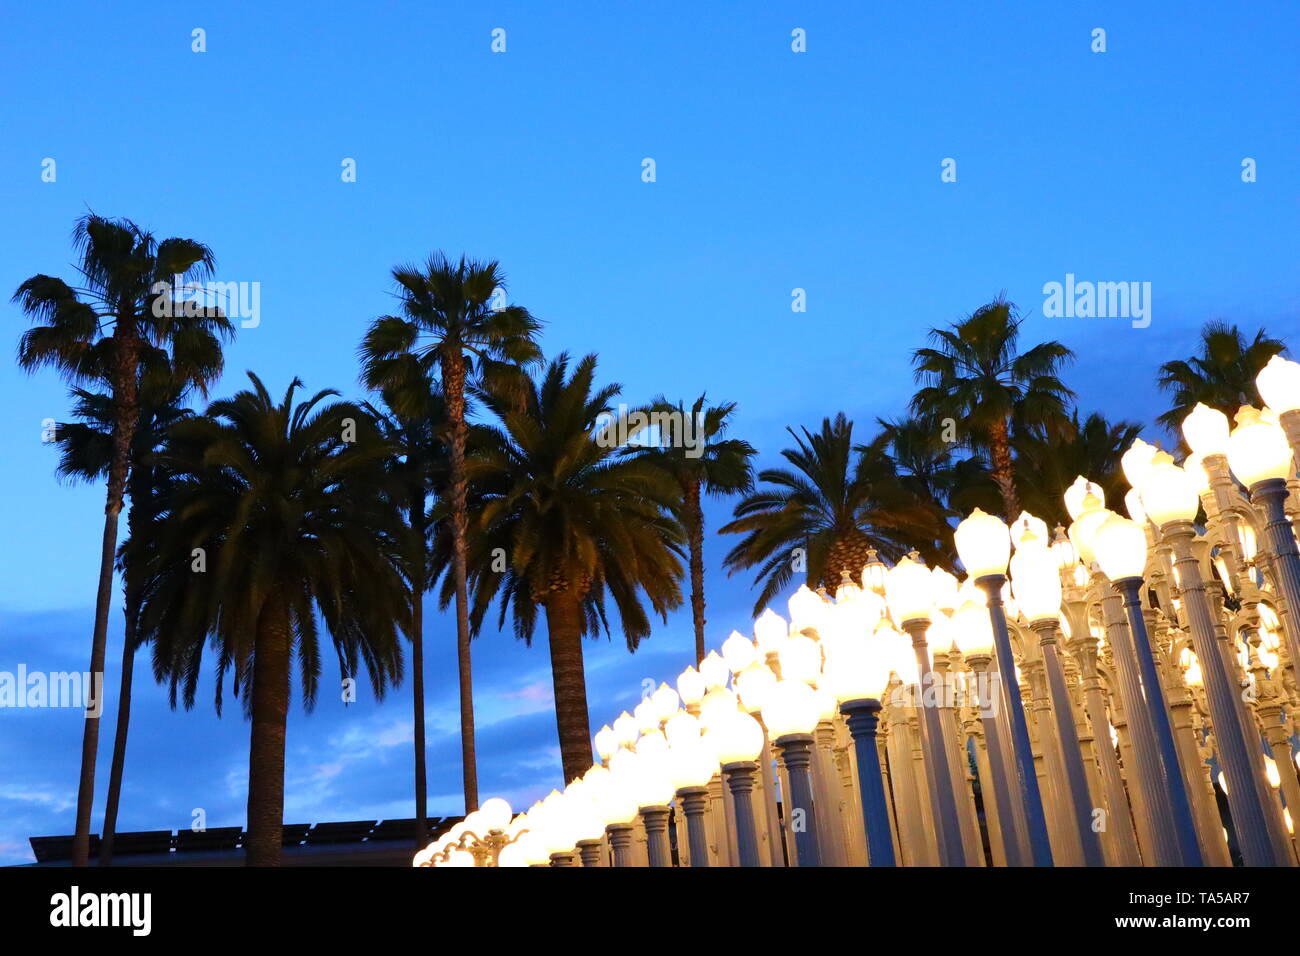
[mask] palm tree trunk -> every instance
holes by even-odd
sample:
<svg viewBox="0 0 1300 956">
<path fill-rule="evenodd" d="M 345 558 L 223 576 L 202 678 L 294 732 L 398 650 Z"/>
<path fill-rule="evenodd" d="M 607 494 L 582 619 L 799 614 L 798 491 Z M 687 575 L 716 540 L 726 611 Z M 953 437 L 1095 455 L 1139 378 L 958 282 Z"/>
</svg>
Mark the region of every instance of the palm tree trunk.
<svg viewBox="0 0 1300 956">
<path fill-rule="evenodd" d="M 259 619 L 254 652 L 247 817 L 245 847 L 246 864 L 250 866 L 279 866 L 282 848 L 285 749 L 290 680 L 289 675 L 291 640 L 288 608 L 279 598 L 264 604 Z"/>
<path fill-rule="evenodd" d="M 421 491 L 412 502 L 409 511 L 410 524 L 418 537 L 415 565 L 413 569 L 412 644 L 414 719 L 416 826 L 416 846 L 423 846 L 428 838 L 427 813 L 426 734 L 425 721 L 424 670 L 422 640 L 425 561 L 424 495 Z"/>
<path fill-rule="evenodd" d="M 545 604 L 547 618 L 557 726 L 560 745 L 564 778 L 566 784 L 586 772 L 592 765 L 592 756 L 581 637 L 582 633 L 582 610 L 576 595 L 569 591 L 555 593 Z"/>
<path fill-rule="evenodd" d="M 116 729 L 99 858 L 99 866 L 111 866 L 129 725 L 135 646 L 139 604 L 139 596 L 129 594 L 126 599 L 124 611 L 125 625 Z"/>
<path fill-rule="evenodd" d="M 993 426 L 990 436 L 991 468 L 991 476 L 1000 491 L 1004 506 L 1004 518 L 1009 523 L 1015 521 L 1021 510 L 1015 483 L 1014 466 L 1011 452 L 1008 428 L 1006 422 L 1000 422 Z"/>
<path fill-rule="evenodd" d="M 457 653 L 460 690 L 460 705 L 465 811 L 469 813 L 478 808 L 476 762 L 467 584 L 467 495 L 464 459 L 467 431 L 465 416 L 465 362 L 461 355 L 442 358 L 442 374 L 451 428 L 450 466 L 453 549 L 453 568 L 457 629 Z"/>
<path fill-rule="evenodd" d="M 121 336 L 117 345 L 113 385 L 115 419 L 112 438 L 112 459 L 109 472 L 90 666 L 90 686 L 96 697 L 94 713 L 87 712 L 84 723 L 77 810 L 71 858 L 72 866 L 86 866 L 89 860 L 89 848 L 100 720 L 103 708 L 103 678 L 108 620 L 110 611 L 114 562 L 116 552 L 118 524 L 131 462 L 130 452 L 138 417 L 136 378 L 138 355 L 130 333 L 120 320 L 114 338 Z"/>
<path fill-rule="evenodd" d="M 691 585 L 691 601 L 695 638 L 697 666 L 705 658 L 705 604 L 703 558 L 703 520 L 700 483 L 696 478 L 687 482 L 685 498 Z"/>
<path fill-rule="evenodd" d="M 129 726 L 134 663 L 141 596 L 138 570 L 126 563 L 123 570 L 124 586 L 124 633 L 117 720 L 99 857 L 99 866 L 111 866 Z M 134 539 L 144 523 L 143 510 L 151 495 L 152 469 L 135 464 L 129 471 L 127 486 L 131 504 L 128 518 L 129 533 Z"/>
</svg>

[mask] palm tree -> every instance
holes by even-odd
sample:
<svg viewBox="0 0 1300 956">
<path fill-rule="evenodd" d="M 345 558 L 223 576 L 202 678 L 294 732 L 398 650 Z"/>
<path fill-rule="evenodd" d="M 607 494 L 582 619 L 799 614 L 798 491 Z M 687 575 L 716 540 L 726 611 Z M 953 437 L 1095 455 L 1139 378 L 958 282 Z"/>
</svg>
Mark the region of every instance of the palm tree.
<svg viewBox="0 0 1300 956">
<path fill-rule="evenodd" d="M 139 645 L 137 624 L 144 583 L 141 555 L 137 545 L 168 484 L 168 473 L 153 461 L 154 452 L 162 446 L 170 425 L 192 414 L 181 402 L 185 385 L 171 377 L 164 353 L 157 353 L 157 362 L 149 362 L 139 385 L 140 414 L 131 449 L 131 465 L 125 494 L 130 503 L 128 514 L 128 537 L 119 552 L 118 565 L 123 577 L 124 634 L 117 719 L 99 859 L 101 867 L 111 864 L 129 726 L 134 660 Z M 113 401 L 107 395 L 73 387 L 75 422 L 57 424 L 56 441 L 60 450 L 59 476 L 79 481 L 96 481 L 106 477 L 112 458 Z"/>
<path fill-rule="evenodd" d="M 413 380 L 421 382 L 421 404 L 413 415 L 405 415 L 393 410 L 397 402 L 386 396 L 384 409 L 379 409 L 367 403 L 364 407 L 394 451 L 386 466 L 405 514 L 413 550 L 409 558 L 408 584 L 412 609 L 410 637 L 412 650 L 417 846 L 427 842 L 428 830 L 423 641 L 423 598 L 428 588 L 430 575 L 429 540 L 434 522 L 428 505 L 430 493 L 439 494 L 446 489 L 448 466 L 445 440 L 446 406 L 427 375 Z"/>
<path fill-rule="evenodd" d="M 499 603 L 499 626 L 512 614 L 515 635 L 531 644 L 539 608 L 545 611 L 564 779 L 570 781 L 591 767 L 591 749 L 581 637 L 608 631 L 607 597 L 615 604 L 629 652 L 651 633 L 645 603 L 662 619 L 680 603 L 682 529 L 671 513 L 678 489 L 664 472 L 643 458 L 621 454 L 602 426 L 619 386 L 594 386 L 596 357 L 588 354 L 571 369 L 568 355 L 561 355 L 522 389 L 488 387 L 481 392 L 482 403 L 500 425 L 482 428 L 467 466 L 474 492 L 469 557 L 474 596 L 471 618 L 476 633 L 492 603 Z M 448 603 L 450 583 L 444 579 L 442 603 Z"/>
<path fill-rule="evenodd" d="M 434 253 L 424 265 L 399 266 L 392 271 L 402 305 L 402 316 L 383 316 L 373 321 L 360 347 L 363 383 L 370 389 L 387 389 L 404 413 L 414 413 L 419 376 L 438 375 L 446 402 L 450 436 L 450 519 L 453 545 L 451 559 L 455 590 L 465 812 L 478 808 L 467 582 L 467 500 L 465 459 L 467 429 L 466 384 L 476 376 L 479 382 L 509 381 L 509 366 L 529 364 L 541 359 L 536 337 L 541 326 L 526 309 L 516 305 L 494 308 L 494 296 L 506 289 L 506 278 L 498 263 L 461 260 L 453 264 L 443 253 Z"/>
<path fill-rule="evenodd" d="M 1286 343 L 1270 337 L 1261 327 L 1249 341 L 1238 327 L 1221 321 L 1210 321 L 1200 331 L 1199 353 L 1186 359 L 1167 362 L 1160 367 L 1158 382 L 1160 388 L 1172 394 L 1172 407 L 1156 420 L 1181 440 L 1181 422 L 1197 403 L 1203 403 L 1232 417 L 1242 404 L 1262 407 L 1264 403 L 1256 387 L 1255 378 L 1270 359 L 1284 349 Z"/>
<path fill-rule="evenodd" d="M 222 372 L 221 338 L 230 334 L 233 328 L 218 308 L 187 308 L 178 301 L 182 290 L 172 287 L 177 275 L 185 282 L 206 280 L 212 273 L 214 258 L 210 248 L 191 239 L 171 238 L 160 240 L 127 219 L 111 220 L 90 213 L 77 221 L 72 239 L 79 258 L 76 284 L 40 273 L 21 283 L 13 298 L 36 324 L 22 335 L 18 348 L 18 365 L 28 371 L 52 366 L 71 384 L 106 383 L 113 410 L 112 441 L 89 673 L 103 674 L 117 532 L 131 463 L 130 455 L 139 416 L 138 385 L 142 364 L 151 348 L 167 349 L 174 375 L 203 391 Z M 87 716 L 84 725 L 72 865 L 83 866 L 88 860 L 99 725 L 98 717 Z"/>
<path fill-rule="evenodd" d="M 1057 377 L 1062 366 L 1074 357 L 1072 351 L 1057 341 L 1044 342 L 1022 353 L 1018 351 L 1020 327 L 1023 321 L 1013 304 L 999 297 L 947 329 L 931 329 L 929 335 L 934 347 L 915 350 L 913 362 L 917 383 L 924 383 L 911 402 L 913 413 L 939 423 L 950 418 L 970 447 L 987 453 L 993 481 L 997 484 L 1007 520 L 1014 520 L 1020 512 L 1011 442 L 1012 428 L 1023 424 L 1058 430 L 1066 420 L 1066 404 L 1073 394 Z"/>
<path fill-rule="evenodd" d="M 400 506 L 384 472 L 384 461 L 393 451 L 361 408 L 348 402 L 321 403 L 336 392 L 328 389 L 295 406 L 293 396 L 302 383 L 295 378 L 278 405 L 255 374 L 248 373 L 254 388 L 210 404 L 205 415 L 175 424 L 160 462 L 176 475 L 164 509 L 150 528 L 149 580 L 140 619 L 141 638 L 153 640 L 155 677 L 170 684 L 170 700 L 192 708 L 205 644 L 217 654 L 216 705 L 220 714 L 226 674 L 233 670 L 233 689 L 251 718 L 246 859 L 249 865 L 279 865 L 282 836 L 285 744 L 293 657 L 298 659 L 300 692 L 306 709 L 314 706 L 321 669 L 318 618 L 332 638 L 343 678 L 352 679 L 364 663 L 377 698 L 402 675 L 401 631 L 410 627 L 410 598 L 404 577 L 411 544 Z"/>
<path fill-rule="evenodd" d="M 957 561 L 952 520 L 958 519 L 977 507 L 996 511 L 1000 504 L 997 488 L 990 479 L 986 464 L 977 456 L 959 457 L 960 445 L 944 440 L 944 429 L 937 423 L 916 417 L 877 421 L 881 430 L 869 444 L 859 447 L 876 503 L 874 524 L 922 555 L 928 565 L 954 569 Z"/>
<path fill-rule="evenodd" d="M 673 478 L 680 490 L 679 511 L 688 542 L 692 609 L 697 663 L 705 657 L 705 606 L 703 558 L 704 520 L 701 500 L 703 493 L 719 497 L 751 491 L 753 484 L 753 471 L 750 459 L 757 452 L 747 441 L 723 438 L 736 405 L 728 403 L 706 407 L 706 396 L 701 395 L 687 412 L 684 403 L 671 404 L 660 395 L 645 411 L 653 421 L 672 422 L 679 433 L 670 437 L 661 431 L 656 445 L 634 452 L 645 456 Z"/>
<path fill-rule="evenodd" d="M 737 533 L 745 535 L 723 560 L 730 573 L 758 567 L 755 583 L 763 585 L 753 611 L 758 615 L 799 569 L 805 571 L 808 584 L 819 587 L 837 587 L 843 571 L 858 581 L 873 549 L 896 559 L 910 548 L 876 521 L 881 517 L 874 496 L 872 462 L 854 449 L 852 423 L 841 412 L 833 419 L 823 419 L 821 429 L 815 433 L 801 427 L 800 434 L 787 428 L 797 447 L 780 452 L 792 468 L 764 469 L 757 475 L 761 486 L 735 505 L 734 520 L 720 528 L 720 533 Z"/>
<path fill-rule="evenodd" d="M 1128 485 L 1120 466 L 1120 459 L 1141 432 L 1141 425 L 1126 421 L 1110 422 L 1102 414 L 1092 413 L 1082 420 L 1076 409 L 1063 433 L 1049 434 L 1040 428 L 1026 428 L 1012 438 L 1019 468 L 1019 484 L 1026 510 L 1049 522 L 1068 526 L 1071 520 L 1064 506 L 1064 492 L 1080 474 L 1101 485 L 1107 501 L 1115 504 L 1122 500 Z"/>
</svg>

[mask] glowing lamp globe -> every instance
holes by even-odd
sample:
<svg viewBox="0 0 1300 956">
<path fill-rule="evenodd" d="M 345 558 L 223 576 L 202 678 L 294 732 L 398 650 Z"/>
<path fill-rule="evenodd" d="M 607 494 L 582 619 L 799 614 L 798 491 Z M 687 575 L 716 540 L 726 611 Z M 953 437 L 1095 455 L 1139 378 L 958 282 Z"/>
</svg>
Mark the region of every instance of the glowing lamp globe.
<svg viewBox="0 0 1300 956">
<path fill-rule="evenodd" d="M 619 746 L 618 737 L 609 725 L 605 725 L 595 734 L 595 748 L 602 761 L 608 760 L 617 750 Z"/>
<path fill-rule="evenodd" d="M 955 612 L 952 628 L 960 651 L 966 656 L 976 655 L 992 656 L 994 641 L 992 626 L 987 607 L 983 604 L 968 600 Z"/>
<path fill-rule="evenodd" d="M 1211 476 L 1204 462 L 1204 456 L 1193 452 L 1186 457 L 1182 465 L 1183 469 L 1196 485 L 1198 494 L 1205 495 L 1212 491 Z"/>
<path fill-rule="evenodd" d="M 718 716 L 738 710 L 738 700 L 735 692 L 725 688 L 712 688 L 701 702 L 699 709 L 701 726 L 706 730 Z"/>
<path fill-rule="evenodd" d="M 1200 506 L 1200 501 L 1196 480 L 1176 464 L 1166 463 L 1153 467 L 1146 476 L 1144 483 L 1139 487 L 1142 505 L 1151 521 L 1161 527 L 1170 521 L 1181 520 L 1189 521 L 1195 518 Z"/>
<path fill-rule="evenodd" d="M 931 616 L 932 577 L 929 569 L 909 556 L 905 556 L 886 574 L 886 597 L 891 615 L 899 625 L 912 620 L 929 620 Z"/>
<path fill-rule="evenodd" d="M 1017 550 L 1024 546 L 1032 547 L 1037 546 L 1047 547 L 1050 541 L 1050 537 L 1046 523 L 1041 519 L 1027 512 L 1023 512 L 1009 528 L 1009 532 L 1013 548 Z"/>
<path fill-rule="evenodd" d="M 1141 577 L 1145 567 L 1147 548 L 1145 531 L 1137 523 L 1118 515 L 1113 515 L 1097 529 L 1095 544 L 1097 560 L 1103 571 L 1113 582 L 1128 578 Z"/>
<path fill-rule="evenodd" d="M 698 739 L 701 730 L 698 718 L 684 710 L 679 710 L 666 721 L 664 727 L 664 734 L 670 748 L 675 745 Z"/>
<path fill-rule="evenodd" d="M 1020 610 L 1029 621 L 1059 620 L 1062 592 L 1060 573 L 1055 560 L 1045 547 L 1024 547 L 1017 550 L 1010 563 L 1012 592 Z"/>
<path fill-rule="evenodd" d="M 510 823 L 512 814 L 511 807 L 507 801 L 499 797 L 493 797 L 485 801 L 477 812 L 481 816 L 483 826 L 487 831 L 498 830 L 504 830 Z"/>
<path fill-rule="evenodd" d="M 697 739 L 670 747 L 668 762 L 669 779 L 675 791 L 691 787 L 702 787 L 707 785 L 717 771 L 719 765 L 714 752 L 699 737 Z"/>
<path fill-rule="evenodd" d="M 1241 482 L 1249 488 L 1262 481 L 1290 477 L 1293 469 L 1292 453 L 1284 433 L 1277 424 L 1269 422 L 1254 408 L 1244 407 L 1237 414 L 1237 426 L 1230 435 L 1228 445 L 1228 457 L 1231 468 Z"/>
<path fill-rule="evenodd" d="M 777 652 L 781 643 L 788 637 L 789 628 L 785 619 L 768 608 L 755 620 L 754 631 L 757 645 L 760 653 L 765 655 Z"/>
<path fill-rule="evenodd" d="M 833 658 L 828 656 L 825 670 L 826 678 L 823 682 L 824 689 L 840 703 L 856 699 L 879 698 L 888 684 L 889 670 L 884 664 L 884 655 L 872 652 L 871 641 L 863 639 L 854 645 L 847 645 L 839 649 Z"/>
<path fill-rule="evenodd" d="M 752 714 L 761 712 L 764 700 L 778 680 L 772 670 L 764 664 L 756 662 L 736 676 L 734 687 L 742 708 L 748 713 Z"/>
<path fill-rule="evenodd" d="M 885 587 L 885 575 L 888 569 L 878 558 L 873 548 L 869 553 L 870 559 L 864 566 L 862 573 L 862 581 L 863 587 L 877 594 L 883 594 Z"/>
<path fill-rule="evenodd" d="M 704 681 L 700 674 L 693 666 L 688 666 L 679 676 L 676 682 L 676 688 L 682 703 L 688 706 L 698 705 L 703 698 L 707 689 Z"/>
<path fill-rule="evenodd" d="M 640 737 L 636 743 L 635 753 L 640 757 L 660 757 L 666 754 L 668 747 L 668 741 L 663 731 L 657 729 Z"/>
<path fill-rule="evenodd" d="M 735 711 L 722 718 L 710 729 L 709 734 L 716 737 L 715 747 L 719 763 L 725 766 L 732 763 L 756 761 L 761 753 L 765 737 L 762 726 L 750 715 L 740 711 Z"/>
<path fill-rule="evenodd" d="M 1104 508 L 1105 498 L 1103 489 L 1095 483 L 1089 481 L 1082 476 L 1078 476 L 1075 481 L 1063 494 L 1065 506 L 1072 522 L 1078 520 L 1085 512 Z"/>
<path fill-rule="evenodd" d="M 1267 405 L 1279 414 L 1300 409 L 1300 364 L 1286 359 L 1279 355 L 1274 355 L 1256 377 L 1256 385 L 1261 396 Z"/>
<path fill-rule="evenodd" d="M 822 653 L 818 642 L 803 634 L 798 634 L 790 637 L 781 645 L 778 657 L 783 678 L 802 681 L 809 684 L 815 684 L 821 675 Z"/>
<path fill-rule="evenodd" d="M 528 867 L 526 849 L 518 843 L 513 843 L 503 848 L 498 857 L 496 866 L 501 867 Z"/>
<path fill-rule="evenodd" d="M 635 742 L 640 730 L 637 720 L 625 711 L 614 721 L 612 728 L 616 740 L 620 746 L 629 746 Z"/>
<path fill-rule="evenodd" d="M 958 593 L 959 583 L 956 577 L 945 569 L 938 567 L 931 568 L 932 605 L 945 611 L 952 611 L 958 604 Z"/>
<path fill-rule="evenodd" d="M 757 648 L 753 642 L 737 631 L 733 631 L 723 644 L 721 650 L 723 659 L 732 673 L 737 674 L 743 671 L 754 662 L 757 656 Z"/>
<path fill-rule="evenodd" d="M 1139 438 L 1135 440 L 1121 458 L 1121 465 L 1124 475 L 1130 486 L 1140 488 L 1153 464 L 1153 460 L 1159 449 L 1147 443 Z"/>
<path fill-rule="evenodd" d="M 977 508 L 972 514 L 959 524 L 955 532 L 955 542 L 960 556 L 969 576 L 977 580 L 988 575 L 1002 575 L 1006 573 L 1010 551 L 1010 536 L 1008 528 L 1000 519 Z"/>
<path fill-rule="evenodd" d="M 716 651 L 711 651 L 699 664 L 699 673 L 704 682 L 706 688 L 710 689 L 720 687 L 725 687 L 730 676 L 730 670 L 721 655 Z"/>
<path fill-rule="evenodd" d="M 762 712 L 763 720 L 770 734 L 774 739 L 793 734 L 810 734 L 820 719 L 821 706 L 817 695 L 809 685 L 801 681 L 781 679 L 769 693 Z"/>
<path fill-rule="evenodd" d="M 1184 419 L 1181 428 L 1183 436 L 1192 451 L 1202 456 L 1226 453 L 1229 434 L 1229 423 L 1226 415 L 1216 409 L 1211 408 L 1199 402 Z"/>
<path fill-rule="evenodd" d="M 632 714 L 637 723 L 638 730 L 643 733 L 659 728 L 659 718 L 656 706 L 651 697 L 645 697 L 634 708 Z"/>
<path fill-rule="evenodd" d="M 1085 566 L 1090 566 L 1095 560 L 1094 545 L 1096 530 L 1114 513 L 1107 509 L 1098 508 L 1084 511 L 1070 526 L 1068 534 L 1074 549 Z"/>
<path fill-rule="evenodd" d="M 818 594 L 810 589 L 804 584 L 799 587 L 788 601 L 788 608 L 792 624 L 800 628 L 809 627 L 820 629 L 828 610 L 827 602 Z"/>
<path fill-rule="evenodd" d="M 1146 512 L 1142 504 L 1140 493 L 1137 489 L 1130 489 L 1125 495 L 1124 501 L 1126 510 L 1130 518 L 1141 525 L 1145 525 L 1149 520 Z"/>
</svg>

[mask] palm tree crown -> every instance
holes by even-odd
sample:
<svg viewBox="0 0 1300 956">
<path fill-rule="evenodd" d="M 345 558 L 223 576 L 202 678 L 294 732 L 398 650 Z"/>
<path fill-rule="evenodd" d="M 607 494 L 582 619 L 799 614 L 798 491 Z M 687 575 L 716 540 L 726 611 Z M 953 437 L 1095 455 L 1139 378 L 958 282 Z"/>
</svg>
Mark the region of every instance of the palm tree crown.
<svg viewBox="0 0 1300 956">
<path fill-rule="evenodd" d="M 708 406 L 706 396 L 700 395 L 688 411 L 683 402 L 673 405 L 660 395 L 645 410 L 651 421 L 667 422 L 681 434 L 664 434 L 662 429 L 655 443 L 643 449 L 631 448 L 632 453 L 643 455 L 672 478 L 680 490 L 677 512 L 685 530 L 690 553 L 691 599 L 697 663 L 704 658 L 705 649 L 705 604 L 703 558 L 704 520 L 701 495 L 721 497 L 750 491 L 753 486 L 753 471 L 750 460 L 757 452 L 748 442 L 723 437 L 736 407 L 735 402 Z"/>
<path fill-rule="evenodd" d="M 491 604 L 499 603 L 501 624 L 511 614 L 516 636 L 531 642 L 539 607 L 546 613 L 565 781 L 588 770 L 592 759 L 580 638 L 608 630 L 607 598 L 613 601 L 629 651 L 651 632 L 646 605 L 662 619 L 681 602 L 681 528 L 671 513 L 678 490 L 662 470 L 640 457 L 620 454 L 603 427 L 618 386 L 595 387 L 596 357 L 588 355 L 571 368 L 568 355 L 561 355 L 523 389 L 485 390 L 480 398 L 500 426 L 484 429 L 468 465 L 474 492 L 470 562 L 474 587 L 473 623 L 476 631 Z"/>
<path fill-rule="evenodd" d="M 1186 359 L 1166 362 L 1159 369 L 1158 386 L 1171 395 L 1171 408 L 1156 420 L 1182 441 L 1181 426 L 1184 419 L 1199 402 L 1223 412 L 1231 418 L 1242 405 L 1260 407 L 1264 404 L 1255 383 L 1255 378 L 1272 357 L 1284 349 L 1284 343 L 1259 329 L 1249 341 L 1238 327 L 1221 321 L 1211 321 L 1201 329 L 1199 344 L 1199 353 Z"/>
<path fill-rule="evenodd" d="M 810 586 L 837 587 L 843 571 L 858 581 L 873 548 L 895 558 L 908 550 L 878 523 L 869 461 L 854 448 L 852 423 L 841 412 L 833 420 L 824 418 L 820 431 L 788 429 L 796 444 L 780 453 L 793 468 L 764 469 L 758 473 L 761 488 L 743 498 L 734 509 L 734 520 L 721 528 L 720 533 L 740 533 L 745 536 L 723 559 L 730 572 L 758 567 L 756 582 L 763 585 L 753 611 L 757 615 L 789 582 L 798 569 L 805 572 Z"/>
<path fill-rule="evenodd" d="M 1020 512 L 1009 438 L 1014 426 L 1028 423 L 1058 429 L 1066 418 L 1066 404 L 1073 394 L 1056 376 L 1065 363 L 1073 358 L 1073 353 L 1059 342 L 1043 342 L 1022 353 L 1018 350 L 1021 319 L 1012 303 L 998 298 L 947 329 L 930 329 L 933 346 L 915 350 L 913 362 L 917 381 L 924 384 L 912 401 L 912 412 L 938 422 L 951 418 L 969 446 L 988 453 L 992 477 L 999 487 L 1007 520 L 1013 520 Z"/>
<path fill-rule="evenodd" d="M 384 461 L 391 451 L 361 407 L 343 401 L 322 405 L 331 389 L 295 405 L 296 378 L 277 405 L 257 376 L 249 373 L 253 388 L 210 404 L 205 415 L 177 423 L 161 461 L 176 473 L 165 511 L 154 523 L 150 580 L 141 617 L 141 634 L 153 640 L 155 676 L 169 685 L 172 703 L 192 707 L 205 645 L 217 654 L 216 706 L 220 712 L 225 676 L 232 672 L 234 691 L 251 717 L 248 846 L 249 862 L 268 864 L 278 862 L 283 803 L 284 732 L 290 693 L 290 658 L 298 659 L 300 693 L 308 709 L 315 703 L 321 670 L 318 619 L 330 634 L 343 678 L 354 678 L 364 664 L 377 698 L 403 675 L 399 633 L 410 624 L 409 595 L 403 579 L 411 549 L 401 511 L 385 482 Z"/>
</svg>

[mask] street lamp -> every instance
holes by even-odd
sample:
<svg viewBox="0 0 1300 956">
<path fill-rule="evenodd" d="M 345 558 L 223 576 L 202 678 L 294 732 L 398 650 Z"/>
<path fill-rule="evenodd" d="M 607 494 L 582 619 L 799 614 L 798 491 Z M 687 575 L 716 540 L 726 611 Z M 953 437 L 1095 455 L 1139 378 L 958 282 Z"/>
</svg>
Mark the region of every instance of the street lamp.
<svg viewBox="0 0 1300 956">
<path fill-rule="evenodd" d="M 757 760 L 763 749 L 764 735 L 762 726 L 750 714 L 734 709 L 726 713 L 718 712 L 705 724 L 704 745 L 712 747 L 733 799 L 739 864 L 743 867 L 756 867 L 760 865 L 757 845 L 752 796 Z"/>
<path fill-rule="evenodd" d="M 1086 866 L 1104 866 L 1100 843 L 1092 826 L 1092 807 L 1071 703 L 1057 646 L 1059 629 L 1062 588 L 1058 564 L 1047 549 L 1046 526 L 1040 522 L 1042 531 L 1021 539 L 1010 562 L 1011 578 L 1014 597 L 1032 630 L 1038 635 L 1051 706 L 1065 772 L 1067 788 L 1074 811 L 1075 826 Z"/>
<path fill-rule="evenodd" d="M 1010 537 L 1006 524 L 977 508 L 955 531 L 955 542 L 960 556 L 970 576 L 987 596 L 987 606 L 993 633 L 1003 706 L 1010 718 L 1011 735 L 1019 786 L 1034 866 L 1053 866 L 1052 855 L 1033 758 L 1027 723 L 1024 713 L 1001 593 L 1006 577 L 1010 548 Z"/>
<path fill-rule="evenodd" d="M 889 672 L 881 663 L 882 654 L 873 654 L 864 630 L 855 630 L 841 634 L 826 656 L 826 689 L 836 697 L 854 743 L 857 765 L 857 772 L 868 851 L 869 866 L 896 866 L 887 804 L 877 746 L 877 733 L 881 703 L 879 698 L 888 684 Z M 837 600 L 835 608 L 837 615 L 854 615 L 849 601 L 841 605 Z"/>
<path fill-rule="evenodd" d="M 1134 710 L 1141 731 L 1134 735 L 1135 748 L 1148 733 L 1153 752 L 1149 764 L 1159 776 L 1151 775 L 1150 794 L 1154 817 L 1164 817 L 1161 805 L 1168 801 L 1169 820 L 1158 819 L 1151 821 L 1157 830 L 1172 827 L 1176 851 L 1183 865 L 1201 865 L 1201 855 L 1189 802 L 1182 776 L 1172 729 L 1145 622 L 1141 612 L 1140 596 L 1146 559 L 1146 540 L 1144 530 L 1134 521 L 1113 514 L 1097 528 L 1093 544 L 1097 562 L 1122 598 L 1129 626 L 1130 647 L 1115 648 L 1116 658 L 1121 664 L 1121 680 L 1130 685 L 1125 711 Z M 1143 503 L 1152 519 L 1158 521 L 1167 514 L 1165 500 L 1143 496 Z M 1148 472 L 1158 478 L 1161 469 L 1173 466 L 1160 466 Z M 1136 669 L 1124 666 L 1125 657 L 1136 662 Z"/>
<path fill-rule="evenodd" d="M 820 867 L 820 855 L 817 841 L 816 812 L 813 802 L 810 768 L 813 750 L 813 730 L 819 721 L 821 708 L 816 694 L 810 686 L 802 681 L 781 679 L 767 694 L 762 712 L 763 721 L 782 755 L 791 791 L 785 813 L 792 822 L 799 867 Z M 802 827 L 795 817 L 796 813 L 803 813 Z"/>
</svg>

